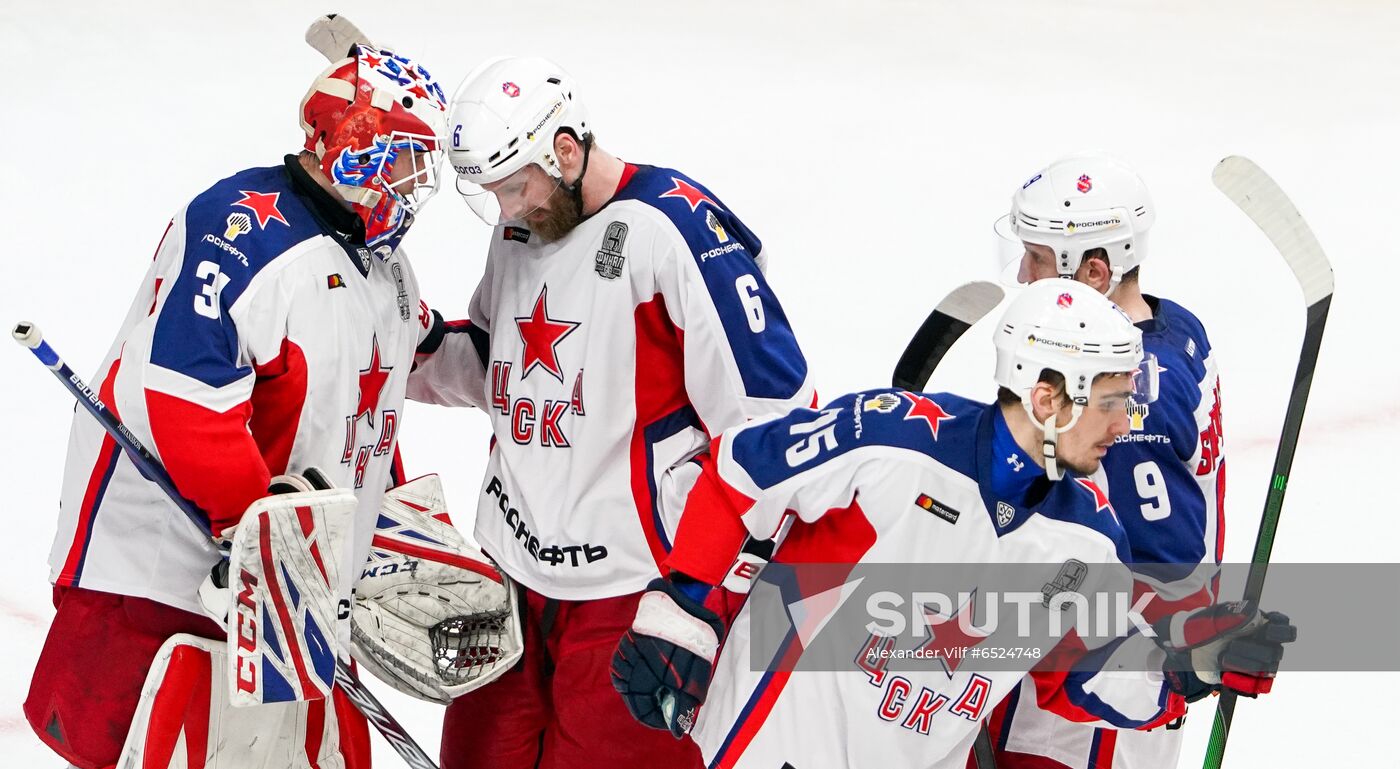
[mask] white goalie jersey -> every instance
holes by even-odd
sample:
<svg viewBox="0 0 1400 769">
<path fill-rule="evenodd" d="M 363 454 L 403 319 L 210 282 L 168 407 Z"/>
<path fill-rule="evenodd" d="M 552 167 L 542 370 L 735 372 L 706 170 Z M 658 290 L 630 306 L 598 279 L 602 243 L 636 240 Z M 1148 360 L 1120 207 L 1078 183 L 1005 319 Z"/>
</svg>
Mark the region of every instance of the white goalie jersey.
<svg viewBox="0 0 1400 769">
<path fill-rule="evenodd" d="M 317 466 L 339 487 L 353 489 L 359 499 L 353 549 L 358 563 L 366 557 L 383 491 L 391 481 L 404 388 L 426 317 L 412 268 L 401 252 L 355 247 L 332 217 L 355 215 L 318 205 L 311 182 L 292 157 L 285 166 L 251 169 L 222 180 L 190 202 L 171 222 L 116 340 L 93 381 L 101 399 L 159 459 L 182 494 L 208 513 L 215 534 L 235 524 L 250 503 L 265 495 L 271 476 Z M 212 545 L 131 462 L 91 416 L 80 410 L 74 418 L 65 470 L 59 523 L 50 558 L 53 583 L 147 598 L 200 614 L 197 589 L 218 556 Z"/>
</svg>

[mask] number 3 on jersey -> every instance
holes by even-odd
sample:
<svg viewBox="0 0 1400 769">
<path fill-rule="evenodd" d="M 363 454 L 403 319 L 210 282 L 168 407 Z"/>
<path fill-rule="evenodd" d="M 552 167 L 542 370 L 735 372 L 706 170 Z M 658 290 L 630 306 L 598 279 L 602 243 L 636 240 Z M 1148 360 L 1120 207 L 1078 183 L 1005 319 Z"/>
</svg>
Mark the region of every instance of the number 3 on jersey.
<svg viewBox="0 0 1400 769">
<path fill-rule="evenodd" d="M 211 319 L 218 320 L 221 314 L 218 302 L 220 293 L 229 281 L 229 277 L 221 273 L 219 265 L 212 261 L 203 261 L 197 266 L 195 274 L 199 280 L 204 281 L 201 285 L 201 293 L 194 297 L 193 309 L 197 314 Z"/>
</svg>

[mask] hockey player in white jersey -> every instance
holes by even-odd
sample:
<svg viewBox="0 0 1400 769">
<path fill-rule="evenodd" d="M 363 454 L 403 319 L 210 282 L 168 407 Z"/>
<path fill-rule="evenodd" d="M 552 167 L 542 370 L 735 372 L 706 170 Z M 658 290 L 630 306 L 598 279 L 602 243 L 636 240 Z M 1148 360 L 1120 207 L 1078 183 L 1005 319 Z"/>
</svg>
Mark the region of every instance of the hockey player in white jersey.
<svg viewBox="0 0 1400 769">
<path fill-rule="evenodd" d="M 699 471 L 693 460 L 723 428 L 813 403 L 807 366 L 781 306 L 763 274 L 763 244 L 718 196 L 679 171 L 624 162 L 598 146 L 575 80 L 550 61 L 510 57 L 486 63 L 469 76 L 453 98 L 448 153 L 466 202 L 494 228 L 484 275 L 470 303 L 470 321 L 439 324 L 409 385 L 410 398 L 443 404 L 476 406 L 491 417 L 495 435 L 481 492 L 474 534 L 482 547 L 526 590 L 526 663 L 499 682 L 455 701 L 447 711 L 441 756 L 444 767 L 691 766 L 700 762 L 694 747 L 638 727 L 612 692 L 607 671 L 612 642 L 630 624 L 641 589 L 661 573 L 685 494 Z"/>
<path fill-rule="evenodd" d="M 1148 234 L 1157 212 L 1141 177 L 1121 161 L 1101 153 L 1080 153 L 1061 158 L 1032 176 L 1013 196 L 1011 214 L 997 222 L 1003 238 L 1006 269 L 1022 283 L 1057 277 L 1079 281 L 1108 296 L 1125 311 L 1142 332 L 1145 353 L 1155 359 L 1160 395 L 1154 403 L 1132 403 L 1130 428 L 1103 462 L 1103 483 L 1124 528 L 1136 572 L 1160 597 L 1147 614 L 1149 622 L 1172 610 L 1202 606 L 1213 601 L 1224 535 L 1225 476 L 1217 360 L 1201 322 L 1181 305 L 1142 293 L 1139 272 L 1149 252 Z M 1176 766 L 1181 746 L 1180 722 L 1147 731 L 1120 731 L 1073 723 L 1041 706 L 1029 682 L 1006 699 L 990 723 L 999 767 L 1087 769 L 1112 766 L 1121 769 L 1164 769 Z"/>
<path fill-rule="evenodd" d="M 880 390 L 843 396 L 820 410 L 800 409 L 787 416 L 733 428 L 719 437 L 687 504 L 667 566 L 673 576 L 653 582 L 613 660 L 614 683 L 638 720 L 680 736 L 689 731 L 711 767 L 962 767 L 980 722 L 1026 673 L 1035 659 L 979 666 L 972 654 L 946 656 L 947 664 L 909 669 L 887 662 L 890 639 L 860 625 L 842 669 L 829 672 L 797 670 L 808 647 L 798 628 L 825 619 L 786 603 L 793 624 L 773 647 L 755 641 L 774 616 L 758 616 L 752 597 L 727 629 L 700 601 L 722 577 L 746 536 L 769 537 L 791 514 L 796 517 L 765 575 L 791 564 L 959 564 L 975 589 L 1003 569 L 1025 569 L 1032 597 L 1056 585 L 1072 593 L 1124 582 L 1127 543 L 1104 492 L 1088 477 L 1129 427 L 1128 404 L 1152 400 L 1138 329 L 1111 303 L 1086 285 L 1055 280 L 1033 284 L 1014 301 L 994 330 L 999 403 L 986 405 L 952 395 Z M 1265 689 L 1293 632 L 1285 617 L 1241 605 L 1220 605 L 1173 617 L 1154 638 L 1137 633 L 1090 642 L 1080 631 L 1050 632 L 1039 651 L 1079 659 L 1079 666 L 1061 670 L 1057 694 L 1062 708 L 1129 728 L 1164 720 L 1181 711 L 1181 697 L 1196 697 L 1225 683 L 1251 691 Z M 1131 647 L 1153 666 L 1166 654 L 1169 673 L 1113 669 Z M 1026 613 L 1033 625 L 1046 609 L 1033 600 Z M 974 650 L 982 640 L 967 634 L 957 648 Z M 755 647 L 775 649 L 771 658 L 751 659 Z M 948 584 L 926 586 L 953 595 Z"/>
<path fill-rule="evenodd" d="M 347 44 L 322 50 L 334 62 L 313 81 L 300 107 L 305 148 L 277 165 L 240 171 L 199 193 L 172 218 L 95 383 L 101 399 L 161 461 L 181 494 L 207 513 L 209 530 L 227 540 L 269 506 L 270 480 L 284 475 L 280 489 L 308 488 L 297 477 L 315 466 L 341 490 L 333 504 L 304 491 L 305 522 L 334 519 L 349 544 L 338 553 L 331 532 L 304 529 L 322 581 L 356 572 L 367 556 L 386 487 L 391 484 L 403 395 L 416 346 L 427 331 L 412 268 L 397 244 L 433 190 L 446 117 L 446 95 L 423 66 L 386 48 Z M 41 740 L 80 769 L 114 766 L 368 766 L 366 722 L 338 692 L 326 699 L 335 643 L 346 627 L 315 627 L 315 614 L 283 615 L 285 627 L 306 633 L 279 636 L 298 675 L 288 680 L 270 667 L 248 667 L 247 692 L 286 704 L 229 709 L 226 629 L 204 615 L 228 609 L 200 603 L 200 591 L 221 553 L 130 460 L 90 415 L 79 409 L 72 425 L 57 531 L 50 560 L 57 611 L 34 674 L 24 712 Z M 312 575 L 281 572 L 299 612 L 311 598 L 293 582 Z M 246 634 L 249 646 L 273 645 L 274 628 Z M 239 623 L 269 619 L 239 615 Z"/>
</svg>

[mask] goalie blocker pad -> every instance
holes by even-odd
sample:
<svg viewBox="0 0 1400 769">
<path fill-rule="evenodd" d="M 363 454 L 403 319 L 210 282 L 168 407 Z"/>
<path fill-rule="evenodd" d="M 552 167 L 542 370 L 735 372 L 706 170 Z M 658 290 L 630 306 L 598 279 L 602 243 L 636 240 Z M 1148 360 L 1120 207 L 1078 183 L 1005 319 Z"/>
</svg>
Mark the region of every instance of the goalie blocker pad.
<svg viewBox="0 0 1400 769">
<path fill-rule="evenodd" d="M 515 586 L 481 551 L 468 544 L 449 519 L 438 475 L 428 475 L 386 491 L 368 559 L 355 586 L 352 633 L 355 660 L 377 677 L 402 692 L 427 701 L 442 703 L 497 679 L 521 657 L 523 646 Z"/>
<path fill-rule="evenodd" d="M 348 489 L 332 489 L 274 495 L 256 501 L 245 513 L 233 536 L 228 577 L 233 600 L 228 625 L 229 701 L 236 706 L 323 700 L 333 689 L 337 656 L 348 640 L 349 599 L 353 571 L 342 566 L 350 561 L 350 535 L 358 500 Z"/>
<path fill-rule="evenodd" d="M 233 708 L 228 697 L 228 647 L 224 642 L 179 633 L 166 640 L 151 663 L 121 755 L 115 766 L 154 769 L 184 769 L 194 767 L 287 767 L 302 766 L 347 767 L 345 752 L 364 753 L 369 745 L 342 746 L 338 709 L 325 702 L 279 703 L 257 708 Z"/>
</svg>

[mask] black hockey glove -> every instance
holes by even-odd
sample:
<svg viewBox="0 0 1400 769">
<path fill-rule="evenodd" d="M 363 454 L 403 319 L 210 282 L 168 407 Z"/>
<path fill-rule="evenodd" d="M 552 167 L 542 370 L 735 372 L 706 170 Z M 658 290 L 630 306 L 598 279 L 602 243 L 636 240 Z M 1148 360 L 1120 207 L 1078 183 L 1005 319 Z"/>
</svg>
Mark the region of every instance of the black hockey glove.
<svg viewBox="0 0 1400 769">
<path fill-rule="evenodd" d="M 1164 674 L 1171 689 L 1191 703 L 1223 688 L 1251 698 L 1269 692 L 1284 652 L 1283 645 L 1296 640 L 1297 630 L 1285 615 L 1275 612 L 1258 612 L 1255 602 L 1234 602 L 1213 605 L 1164 617 L 1154 624 L 1157 644 L 1167 653 Z"/>
<path fill-rule="evenodd" d="M 668 730 L 678 739 L 683 738 L 693 726 L 697 709 L 704 701 L 723 627 L 718 616 L 668 580 L 658 578 L 651 582 L 642 597 L 633 624 L 620 641 L 613 657 L 611 672 L 612 683 L 635 719 L 649 727 Z"/>
</svg>

